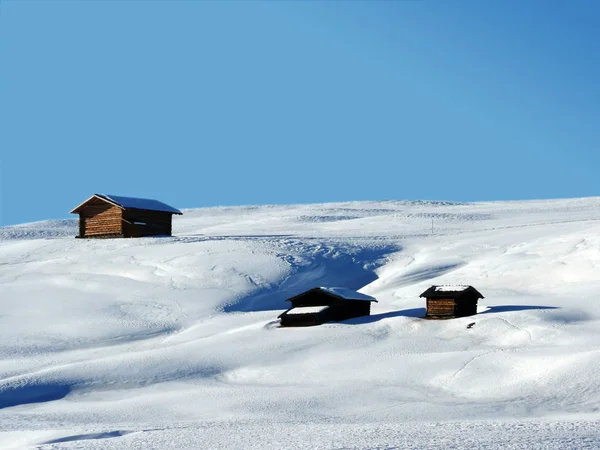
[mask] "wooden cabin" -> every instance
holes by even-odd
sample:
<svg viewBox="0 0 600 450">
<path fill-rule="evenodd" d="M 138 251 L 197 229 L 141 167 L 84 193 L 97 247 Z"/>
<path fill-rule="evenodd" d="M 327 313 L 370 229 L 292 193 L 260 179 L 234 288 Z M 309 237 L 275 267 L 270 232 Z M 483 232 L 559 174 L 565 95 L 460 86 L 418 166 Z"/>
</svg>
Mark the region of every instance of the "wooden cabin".
<svg viewBox="0 0 600 450">
<path fill-rule="evenodd" d="M 483 295 L 471 286 L 461 285 L 442 285 L 430 287 L 419 296 L 426 299 L 426 318 L 431 319 L 443 319 L 463 317 L 477 314 L 477 304 L 479 299 L 484 299 Z"/>
<path fill-rule="evenodd" d="M 331 321 L 340 321 L 356 317 L 370 315 L 371 302 L 378 302 L 375 298 L 346 288 L 316 287 L 285 301 L 291 302 L 291 307 L 279 316 L 281 320 L 281 326 L 306 326 L 319 325 Z"/>
<path fill-rule="evenodd" d="M 172 216 L 176 214 L 181 215 L 181 211 L 157 200 L 99 194 L 95 194 L 89 198 L 71 211 L 72 214 L 79 214 L 79 233 L 78 238 L 115 238 L 120 237 L 172 236 Z"/>
</svg>

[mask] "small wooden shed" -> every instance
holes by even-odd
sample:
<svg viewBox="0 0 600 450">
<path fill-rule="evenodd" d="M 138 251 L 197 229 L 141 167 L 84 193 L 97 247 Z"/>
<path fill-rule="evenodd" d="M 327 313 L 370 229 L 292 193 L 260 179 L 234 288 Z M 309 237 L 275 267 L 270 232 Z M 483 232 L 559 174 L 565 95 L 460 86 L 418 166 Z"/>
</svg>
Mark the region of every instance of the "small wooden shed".
<svg viewBox="0 0 600 450">
<path fill-rule="evenodd" d="M 172 218 L 173 214 L 182 215 L 181 211 L 157 200 L 101 194 L 95 194 L 89 198 L 71 211 L 72 214 L 79 214 L 79 233 L 78 238 L 106 238 L 156 236 L 163 235 L 172 236 Z"/>
<path fill-rule="evenodd" d="M 375 298 L 346 288 L 330 287 L 317 287 L 286 300 L 291 303 L 291 307 L 279 316 L 281 320 L 281 326 L 304 326 L 319 325 L 329 321 L 340 321 L 356 317 L 370 315 L 371 302 L 378 302 Z"/>
<path fill-rule="evenodd" d="M 426 312 L 426 318 L 431 319 L 442 319 L 463 317 L 477 314 L 477 304 L 479 299 L 484 299 L 483 295 L 471 286 L 465 285 L 440 285 L 431 287 L 419 296 L 426 298 L 427 305 Z"/>
</svg>

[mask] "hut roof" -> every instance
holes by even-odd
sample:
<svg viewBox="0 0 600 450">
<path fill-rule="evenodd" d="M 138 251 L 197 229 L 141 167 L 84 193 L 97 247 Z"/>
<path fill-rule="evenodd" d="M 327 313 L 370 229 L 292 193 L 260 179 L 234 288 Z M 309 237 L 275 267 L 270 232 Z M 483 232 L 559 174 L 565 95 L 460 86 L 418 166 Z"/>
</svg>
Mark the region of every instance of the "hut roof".
<svg viewBox="0 0 600 450">
<path fill-rule="evenodd" d="M 310 314 L 319 313 L 329 308 L 329 306 L 313 306 L 311 307 L 295 307 L 285 312 L 289 315 L 306 314 Z"/>
<path fill-rule="evenodd" d="M 80 208 L 92 199 L 97 198 L 113 204 L 123 209 L 135 209 L 156 211 L 167 212 L 182 215 L 181 211 L 158 200 L 130 197 L 102 194 L 95 194 L 86 200 L 71 211 L 71 213 L 78 213 Z"/>
<path fill-rule="evenodd" d="M 303 295 L 307 293 L 312 291 L 319 290 L 325 293 L 341 299 L 348 300 L 366 301 L 373 302 L 377 302 L 377 300 L 373 297 L 353 290 L 341 287 L 317 287 L 298 295 Z M 295 296 L 285 301 L 290 301 L 299 296 Z"/>
<path fill-rule="evenodd" d="M 434 285 L 421 294 L 420 297 L 431 298 L 458 298 L 468 294 L 475 294 L 479 298 L 483 299 L 484 297 L 481 293 L 471 286 L 465 285 Z"/>
</svg>

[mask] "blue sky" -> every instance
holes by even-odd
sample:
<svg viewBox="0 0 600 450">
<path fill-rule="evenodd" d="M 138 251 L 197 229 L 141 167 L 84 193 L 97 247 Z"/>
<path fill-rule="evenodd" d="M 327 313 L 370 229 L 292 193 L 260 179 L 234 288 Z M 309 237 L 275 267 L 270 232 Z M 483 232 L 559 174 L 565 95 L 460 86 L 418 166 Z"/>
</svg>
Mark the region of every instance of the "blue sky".
<svg viewBox="0 0 600 450">
<path fill-rule="evenodd" d="M 400 199 L 431 199 L 465 201 L 600 196 L 600 4 L 597 0 L 405 1 L 222 1 L 1 1 L 0 12 L 0 225 L 67 217 L 68 211 L 94 192 L 157 198 L 180 208 L 222 205 Z"/>
</svg>

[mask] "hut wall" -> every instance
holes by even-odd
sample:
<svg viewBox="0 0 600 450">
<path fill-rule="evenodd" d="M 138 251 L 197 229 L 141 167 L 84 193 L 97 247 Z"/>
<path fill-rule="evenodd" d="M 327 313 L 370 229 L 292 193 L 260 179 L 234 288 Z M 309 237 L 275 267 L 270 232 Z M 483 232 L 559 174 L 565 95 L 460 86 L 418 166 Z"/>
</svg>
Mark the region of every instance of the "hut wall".
<svg viewBox="0 0 600 450">
<path fill-rule="evenodd" d="M 318 313 L 300 314 L 295 314 L 291 315 L 283 314 L 281 317 L 281 326 L 309 326 L 320 325 L 332 319 L 329 316 L 329 312 L 330 311 L 326 310 Z"/>
<path fill-rule="evenodd" d="M 357 317 L 370 315 L 371 302 L 367 301 L 341 299 L 318 290 L 313 290 L 300 295 L 291 300 L 291 307 L 329 306 L 329 308 L 321 313 L 315 314 L 299 314 L 287 316 L 286 314 L 281 316 L 281 326 L 300 326 L 305 322 L 314 322 L 305 324 L 310 325 L 316 325 L 324 323 L 328 321 L 341 321 Z M 306 316 L 314 316 L 310 318 Z"/>
<path fill-rule="evenodd" d="M 293 307 L 306 306 L 322 306 L 331 305 L 335 303 L 335 299 L 331 296 L 320 291 L 309 291 L 295 298 L 291 302 Z"/>
<path fill-rule="evenodd" d="M 465 317 L 477 314 L 477 298 L 473 296 L 468 296 L 470 297 L 461 298 L 457 300 L 451 299 L 427 299 L 427 306 L 426 317 L 445 318 Z"/>
<path fill-rule="evenodd" d="M 370 315 L 370 302 L 364 301 L 354 301 L 346 301 L 340 302 L 334 306 L 331 307 L 332 311 L 332 320 L 340 321 L 362 316 L 366 316 Z"/>
<path fill-rule="evenodd" d="M 455 299 L 427 299 L 427 305 L 426 316 L 442 316 L 453 317 L 455 314 Z"/>
<path fill-rule="evenodd" d="M 117 236 L 122 234 L 122 209 L 103 201 L 92 201 L 82 208 L 80 215 L 80 237 L 89 237 L 106 235 Z"/>
<path fill-rule="evenodd" d="M 131 223 L 124 222 L 124 235 L 128 237 L 153 236 L 162 235 L 172 236 L 172 214 L 167 212 L 132 209 L 123 210 L 123 219 Z M 140 222 L 144 224 L 137 224 L 133 222 Z"/>
<path fill-rule="evenodd" d="M 462 317 L 469 316 L 477 314 L 477 305 L 478 299 L 473 296 L 469 296 L 469 297 L 462 299 L 457 300 L 455 310 L 455 317 Z"/>
</svg>

